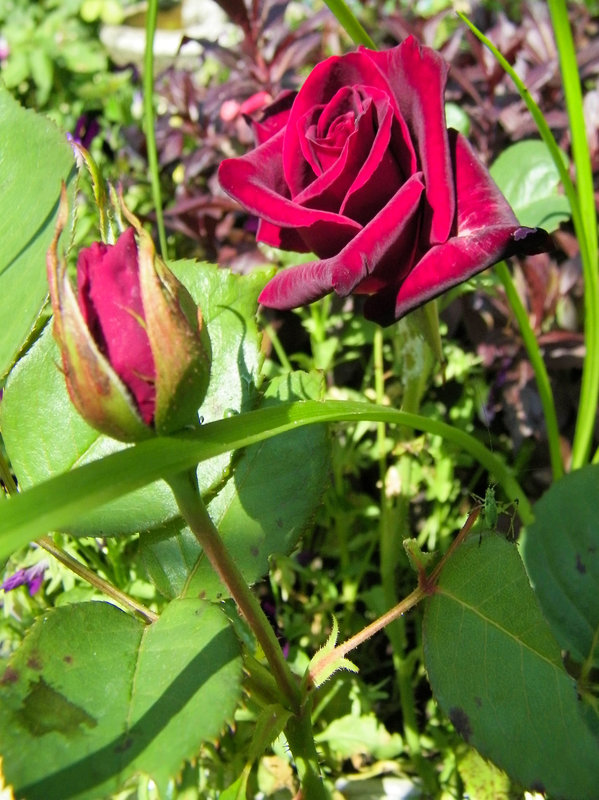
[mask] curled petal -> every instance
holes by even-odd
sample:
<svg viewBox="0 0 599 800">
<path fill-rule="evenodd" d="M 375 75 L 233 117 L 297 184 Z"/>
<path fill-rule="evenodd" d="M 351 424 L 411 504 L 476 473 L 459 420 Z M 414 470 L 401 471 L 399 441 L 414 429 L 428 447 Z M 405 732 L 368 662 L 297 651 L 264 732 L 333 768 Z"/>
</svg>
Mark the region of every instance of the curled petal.
<svg viewBox="0 0 599 800">
<path fill-rule="evenodd" d="M 308 248 L 325 257 L 339 251 L 361 228 L 358 223 L 339 214 L 303 207 L 289 198 L 282 170 L 282 146 L 284 131 L 280 131 L 262 145 L 241 158 L 223 160 L 219 168 L 219 179 L 223 188 L 251 212 L 277 227 L 295 229 Z"/>
<path fill-rule="evenodd" d="M 361 49 L 376 64 L 387 81 L 391 92 L 397 99 L 401 116 L 407 122 L 418 157 L 418 169 L 423 171 L 427 202 L 430 208 L 429 219 L 425 221 L 423 233 L 429 243 L 433 244 L 445 241 L 451 232 L 455 207 L 450 152 L 444 113 L 444 95 L 447 78 L 448 66 L 441 56 L 431 49 L 420 45 L 414 37 L 410 36 L 398 47 L 378 52 Z"/>
<path fill-rule="evenodd" d="M 259 302 L 271 308 L 288 309 L 313 301 L 334 290 L 342 297 L 354 291 L 369 292 L 388 281 L 387 272 L 401 270 L 407 272 L 411 265 L 410 260 L 417 237 L 416 217 L 424 187 L 421 181 L 421 174 L 413 176 L 379 214 L 339 253 L 331 258 L 294 267 L 279 272 L 266 286 L 259 297 Z"/>
<path fill-rule="evenodd" d="M 389 324 L 405 315 L 411 310 L 503 259 L 516 254 L 538 253 L 550 248 L 549 236 L 541 229 L 522 228 L 517 226 L 492 226 L 466 235 L 454 237 L 444 244 L 436 246 L 426 253 L 401 284 L 396 294 L 392 317 L 385 319 L 369 314 L 369 318 L 375 319 L 382 324 Z"/>
</svg>

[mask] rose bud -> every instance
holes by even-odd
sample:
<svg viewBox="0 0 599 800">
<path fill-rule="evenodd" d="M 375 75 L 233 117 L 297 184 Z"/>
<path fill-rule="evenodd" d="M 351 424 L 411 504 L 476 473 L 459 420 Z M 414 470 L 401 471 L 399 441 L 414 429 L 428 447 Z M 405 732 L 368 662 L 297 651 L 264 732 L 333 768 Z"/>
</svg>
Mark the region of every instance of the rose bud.
<svg viewBox="0 0 599 800">
<path fill-rule="evenodd" d="M 47 255 L 47 268 L 54 319 L 54 334 L 61 351 L 63 369 L 70 397 L 81 415 L 98 430 L 120 440 L 135 441 L 157 433 L 168 434 L 198 422 L 198 409 L 207 389 L 210 366 L 210 344 L 200 313 L 188 292 L 157 256 L 151 239 L 135 218 L 123 209 L 134 226 L 122 233 L 114 245 L 95 243 L 79 253 L 77 264 L 77 297 L 67 274 L 65 261 L 57 257 L 57 243 L 68 216 L 65 187 L 54 238 Z"/>
<path fill-rule="evenodd" d="M 361 46 L 357 52 L 328 58 L 314 68 L 297 94 L 277 99 L 255 126 L 258 147 L 242 157 L 223 161 L 218 172 L 222 187 L 260 220 L 256 238 L 277 248 L 315 253 L 319 260 L 282 270 L 266 286 L 258 299 L 264 306 L 286 310 L 316 300 L 333 291 L 340 295 L 365 294 L 364 316 L 385 325 L 509 255 L 537 253 L 551 248 L 547 232 L 520 226 L 511 208 L 462 135 L 445 127 L 444 98 L 448 67 L 440 56 L 411 37 L 395 48 L 376 53 Z"/>
</svg>

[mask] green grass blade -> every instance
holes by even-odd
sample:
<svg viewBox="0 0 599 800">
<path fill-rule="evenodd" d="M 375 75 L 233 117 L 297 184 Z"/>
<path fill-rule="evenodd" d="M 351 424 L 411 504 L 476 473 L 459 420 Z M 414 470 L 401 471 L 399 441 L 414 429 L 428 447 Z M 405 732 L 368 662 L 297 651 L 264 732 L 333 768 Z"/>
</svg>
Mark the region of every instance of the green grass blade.
<svg viewBox="0 0 599 800">
<path fill-rule="evenodd" d="M 597 404 L 599 396 L 599 279 L 597 269 L 598 234 L 592 171 L 584 118 L 582 94 L 573 38 L 565 0 L 549 0 L 549 7 L 558 51 L 572 141 L 572 150 L 576 171 L 576 181 L 584 235 L 577 230 L 580 243 L 585 289 L 585 354 L 578 416 L 574 437 L 572 455 L 572 469 L 578 468 L 587 462 L 593 438 Z M 587 246 L 583 249 L 582 244 L 583 237 Z"/>
<path fill-rule="evenodd" d="M 348 34 L 357 45 L 361 44 L 376 51 L 377 47 L 361 24 L 350 9 L 343 0 L 325 0 L 326 4 Z"/>
<path fill-rule="evenodd" d="M 154 481 L 182 471 L 219 454 L 244 447 L 307 424 L 334 422 L 381 421 L 405 426 L 440 436 L 473 456 L 501 486 L 510 500 L 519 499 L 519 514 L 525 525 L 532 520 L 532 511 L 519 483 L 504 462 L 472 436 L 443 422 L 423 416 L 361 402 L 339 401 L 300 401 L 258 410 L 205 425 L 196 433 L 175 438 L 156 438 L 139 444 L 51 479 L 3 502 L 0 512 L 0 559 L 50 530 L 59 529 L 90 510 Z"/>
<path fill-rule="evenodd" d="M 541 355 L 537 339 L 531 326 L 527 312 L 516 289 L 508 268 L 505 262 L 500 262 L 494 268 L 504 287 L 508 301 L 518 323 L 521 335 L 529 357 L 534 373 L 544 414 L 550 453 L 550 458 L 554 480 L 558 480 L 564 473 L 564 468 L 561 456 L 558 425 L 555 404 L 546 367 Z"/>
<path fill-rule="evenodd" d="M 154 96 L 154 61 L 153 52 L 154 38 L 157 22 L 158 0 L 149 0 L 146 16 L 146 44 L 144 58 L 143 95 L 144 122 L 149 169 L 154 207 L 159 238 L 161 255 L 166 260 L 168 256 L 160 187 L 155 129 Z"/>
</svg>

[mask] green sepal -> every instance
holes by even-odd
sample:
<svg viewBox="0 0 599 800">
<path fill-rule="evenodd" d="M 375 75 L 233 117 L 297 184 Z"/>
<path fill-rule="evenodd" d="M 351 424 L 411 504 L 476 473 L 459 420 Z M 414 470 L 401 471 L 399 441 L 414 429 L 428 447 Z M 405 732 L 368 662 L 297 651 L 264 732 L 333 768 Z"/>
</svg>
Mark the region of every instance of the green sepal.
<svg viewBox="0 0 599 800">
<path fill-rule="evenodd" d="M 437 552 L 423 552 L 417 540 L 413 538 L 403 539 L 403 546 L 409 561 L 411 567 L 418 575 L 425 574 L 428 567 L 433 564 L 437 557 Z"/>
<path fill-rule="evenodd" d="M 138 250 L 142 299 L 146 321 L 146 329 L 154 359 L 156 374 L 156 402 L 154 424 L 156 431 L 164 436 L 198 423 L 198 409 L 204 398 L 209 384 L 211 357 L 210 341 L 200 310 L 195 304 L 188 291 L 168 269 L 157 255 L 151 237 L 140 227 L 136 226 L 139 239 Z"/>
<path fill-rule="evenodd" d="M 342 656 L 328 663 L 327 655 L 328 657 L 336 647 L 339 631 L 338 624 L 336 619 L 333 615 L 332 622 L 332 630 L 326 642 L 321 649 L 318 650 L 311 660 L 306 674 L 309 678 L 313 687 L 319 687 L 336 672 L 344 669 L 356 673 L 359 671 L 357 666 L 347 659 Z M 326 659 L 327 663 L 323 665 Z"/>
</svg>

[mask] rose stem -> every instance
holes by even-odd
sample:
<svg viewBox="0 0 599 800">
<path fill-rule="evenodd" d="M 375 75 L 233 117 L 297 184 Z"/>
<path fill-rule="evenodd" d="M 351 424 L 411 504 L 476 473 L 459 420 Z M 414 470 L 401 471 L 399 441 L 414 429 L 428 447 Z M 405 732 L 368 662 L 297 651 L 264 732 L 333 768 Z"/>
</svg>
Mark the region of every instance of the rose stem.
<svg viewBox="0 0 599 800">
<path fill-rule="evenodd" d="M 258 601 L 248 586 L 246 581 L 223 542 L 201 498 L 197 482 L 195 471 L 188 471 L 170 477 L 168 481 L 182 515 L 195 535 L 207 558 L 223 583 L 227 588 L 257 639 L 271 668 L 276 681 L 292 710 L 296 713 L 300 710 L 301 696 L 299 687 L 285 659 L 276 636 Z"/>
<path fill-rule="evenodd" d="M 316 671 L 310 675 L 312 683 L 317 685 L 321 674 L 325 673 L 328 667 L 344 657 L 351 651 L 362 644 L 381 630 L 401 617 L 423 599 L 433 594 L 442 569 L 447 561 L 461 544 L 471 531 L 480 514 L 480 507 L 476 506 L 470 513 L 466 521 L 447 551 L 429 576 L 423 575 L 419 582 L 420 585 L 396 605 L 371 623 L 352 637 L 336 647 L 318 662 Z"/>
<path fill-rule="evenodd" d="M 403 540 L 408 534 L 406 527 L 409 506 L 408 489 L 411 478 L 411 459 L 404 456 L 400 460 L 401 493 L 396 506 L 386 492 L 387 461 L 385 451 L 386 430 L 383 422 L 377 425 L 377 440 L 379 451 L 380 513 L 380 563 L 382 587 L 386 607 L 392 609 L 397 603 L 395 577 Z M 412 661 L 406 657 L 405 622 L 397 615 L 385 629 L 392 647 L 394 668 L 396 673 L 406 741 L 416 767 L 428 791 L 434 796 L 439 792 L 434 770 L 422 755 L 412 683 Z M 404 411 L 417 412 L 427 370 L 422 363 L 419 370 L 416 363 L 405 364 L 403 383 L 404 389 L 402 407 Z M 374 337 L 373 348 L 375 391 L 377 404 L 385 403 L 383 337 L 383 331 L 377 327 Z M 408 327 L 409 322 L 403 321 L 404 345 L 414 341 L 416 333 Z M 412 348 L 406 347 L 406 359 Z"/>
<path fill-rule="evenodd" d="M 311 717 L 311 702 L 307 702 L 302 707 L 299 713 L 290 717 L 284 732 L 293 756 L 302 791 L 298 797 L 302 797 L 306 800 L 332 800 L 330 795 L 322 780 L 318 756 L 315 745 Z"/>
<path fill-rule="evenodd" d="M 303 703 L 300 689 L 285 659 L 276 636 L 260 605 L 224 544 L 201 498 L 195 471 L 189 471 L 176 475 L 168 480 L 181 513 L 195 535 L 205 554 L 221 580 L 227 588 L 260 644 L 278 685 L 294 714 L 288 722 L 285 733 L 294 759 L 305 797 L 316 800 L 329 800 L 329 795 L 322 782 L 314 740 L 310 715 L 311 702 Z"/>
</svg>

